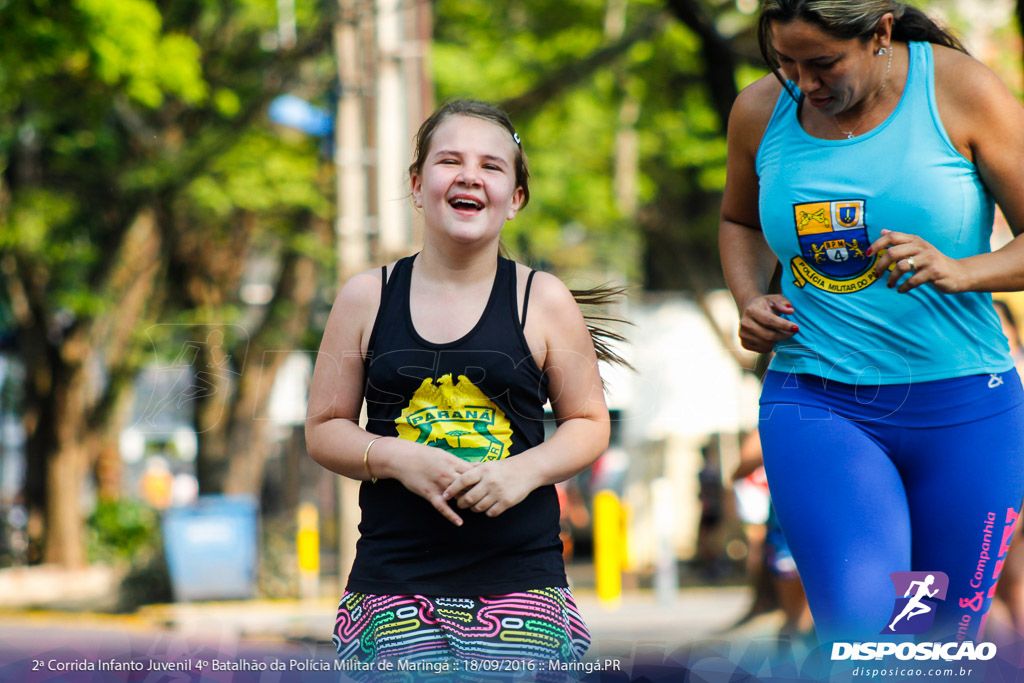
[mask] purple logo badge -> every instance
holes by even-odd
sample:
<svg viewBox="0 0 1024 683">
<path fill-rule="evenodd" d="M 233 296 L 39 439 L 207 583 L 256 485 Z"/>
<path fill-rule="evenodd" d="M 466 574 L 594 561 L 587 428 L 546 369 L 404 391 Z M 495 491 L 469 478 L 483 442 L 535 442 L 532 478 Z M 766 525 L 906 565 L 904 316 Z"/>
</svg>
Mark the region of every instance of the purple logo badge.
<svg viewBox="0 0 1024 683">
<path fill-rule="evenodd" d="M 894 608 L 887 625 L 880 633 L 885 634 L 923 634 L 933 625 L 939 601 L 945 600 L 949 581 L 948 577 L 945 573 L 937 571 L 919 572 L 894 572 L 889 575 L 893 582 L 896 596 Z"/>
</svg>

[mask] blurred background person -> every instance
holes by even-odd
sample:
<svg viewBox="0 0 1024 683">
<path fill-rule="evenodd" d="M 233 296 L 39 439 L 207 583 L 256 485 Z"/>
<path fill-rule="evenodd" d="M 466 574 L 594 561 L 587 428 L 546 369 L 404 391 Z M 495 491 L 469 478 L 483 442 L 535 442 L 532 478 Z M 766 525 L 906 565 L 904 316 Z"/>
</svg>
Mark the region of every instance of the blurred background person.
<svg viewBox="0 0 1024 683">
<path fill-rule="evenodd" d="M 763 456 L 759 431 L 755 429 L 743 441 L 740 452 L 740 463 L 732 476 L 740 519 L 744 522 L 750 549 L 747 562 L 748 571 L 755 593 L 748 619 L 767 609 L 780 609 L 784 618 L 779 629 L 779 636 L 792 638 L 813 637 L 813 621 L 796 564 L 771 504 L 769 488 L 763 465 Z"/>
</svg>

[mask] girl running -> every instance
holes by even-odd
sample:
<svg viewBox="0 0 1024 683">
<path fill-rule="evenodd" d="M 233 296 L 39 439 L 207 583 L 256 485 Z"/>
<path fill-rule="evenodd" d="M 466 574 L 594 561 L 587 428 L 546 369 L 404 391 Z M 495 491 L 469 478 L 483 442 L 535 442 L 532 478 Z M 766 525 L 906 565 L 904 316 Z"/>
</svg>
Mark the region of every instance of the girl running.
<svg viewBox="0 0 1024 683">
<path fill-rule="evenodd" d="M 505 259 L 499 253 L 500 230 L 529 202 L 528 171 L 520 140 L 506 114 L 487 103 L 461 99 L 442 106 L 423 123 L 417 135 L 415 160 L 409 170 L 413 201 L 426 220 L 421 252 L 352 278 L 340 290 L 328 320 L 312 382 L 306 430 L 309 453 L 319 464 L 338 474 L 362 481 L 359 500 L 362 513 L 356 557 L 338 613 L 333 639 L 343 660 L 417 662 L 477 678 L 497 661 L 538 674 L 551 661 L 576 662 L 587 649 L 590 637 L 568 590 L 559 537 L 559 508 L 554 485 L 586 469 L 608 446 L 609 422 L 594 344 L 577 302 L 559 279 Z M 558 426 L 551 439 L 544 441 L 544 405 L 549 398 Z M 357 425 L 364 399 L 368 418 L 365 430 Z"/>
</svg>

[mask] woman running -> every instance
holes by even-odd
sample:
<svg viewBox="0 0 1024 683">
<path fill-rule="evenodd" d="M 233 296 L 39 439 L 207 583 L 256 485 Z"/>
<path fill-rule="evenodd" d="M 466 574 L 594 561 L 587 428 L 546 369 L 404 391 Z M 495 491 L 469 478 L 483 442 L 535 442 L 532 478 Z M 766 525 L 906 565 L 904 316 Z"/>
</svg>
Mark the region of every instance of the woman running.
<svg viewBox="0 0 1024 683">
<path fill-rule="evenodd" d="M 899 613 L 893 572 L 942 572 L 948 576 L 948 594 L 941 600 L 926 639 L 979 639 L 1024 491 L 1024 398 L 989 292 L 1024 289 L 1024 241 L 1020 236 L 995 253 L 988 249 L 996 201 L 1017 233 L 1024 225 L 1024 111 L 1002 82 L 923 12 L 893 0 L 763 0 L 759 23 L 762 54 L 774 73 L 745 88 L 733 107 L 728 132 L 728 174 L 719 232 L 724 274 L 741 313 L 741 342 L 751 351 L 775 351 L 761 397 L 760 430 L 772 499 L 803 580 L 820 640 L 876 639 Z M 768 283 L 778 263 L 783 271 L 781 295 L 768 293 Z"/>
</svg>

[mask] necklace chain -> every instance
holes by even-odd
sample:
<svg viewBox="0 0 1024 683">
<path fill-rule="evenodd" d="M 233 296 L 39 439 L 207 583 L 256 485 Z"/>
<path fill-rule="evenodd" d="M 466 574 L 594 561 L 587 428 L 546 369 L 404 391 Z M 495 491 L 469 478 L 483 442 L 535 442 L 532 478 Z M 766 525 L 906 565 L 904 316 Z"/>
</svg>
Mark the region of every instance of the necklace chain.
<svg viewBox="0 0 1024 683">
<path fill-rule="evenodd" d="M 877 104 L 883 91 L 887 84 L 890 72 L 894 48 L 891 46 L 887 49 L 888 57 L 885 75 L 882 84 L 876 93 L 875 100 L 869 108 L 861 117 L 852 129 L 848 130 L 843 129 L 840 124 L 837 115 L 832 115 L 838 129 L 845 135 L 847 139 L 853 139 L 856 131 L 875 107 Z"/>
</svg>

